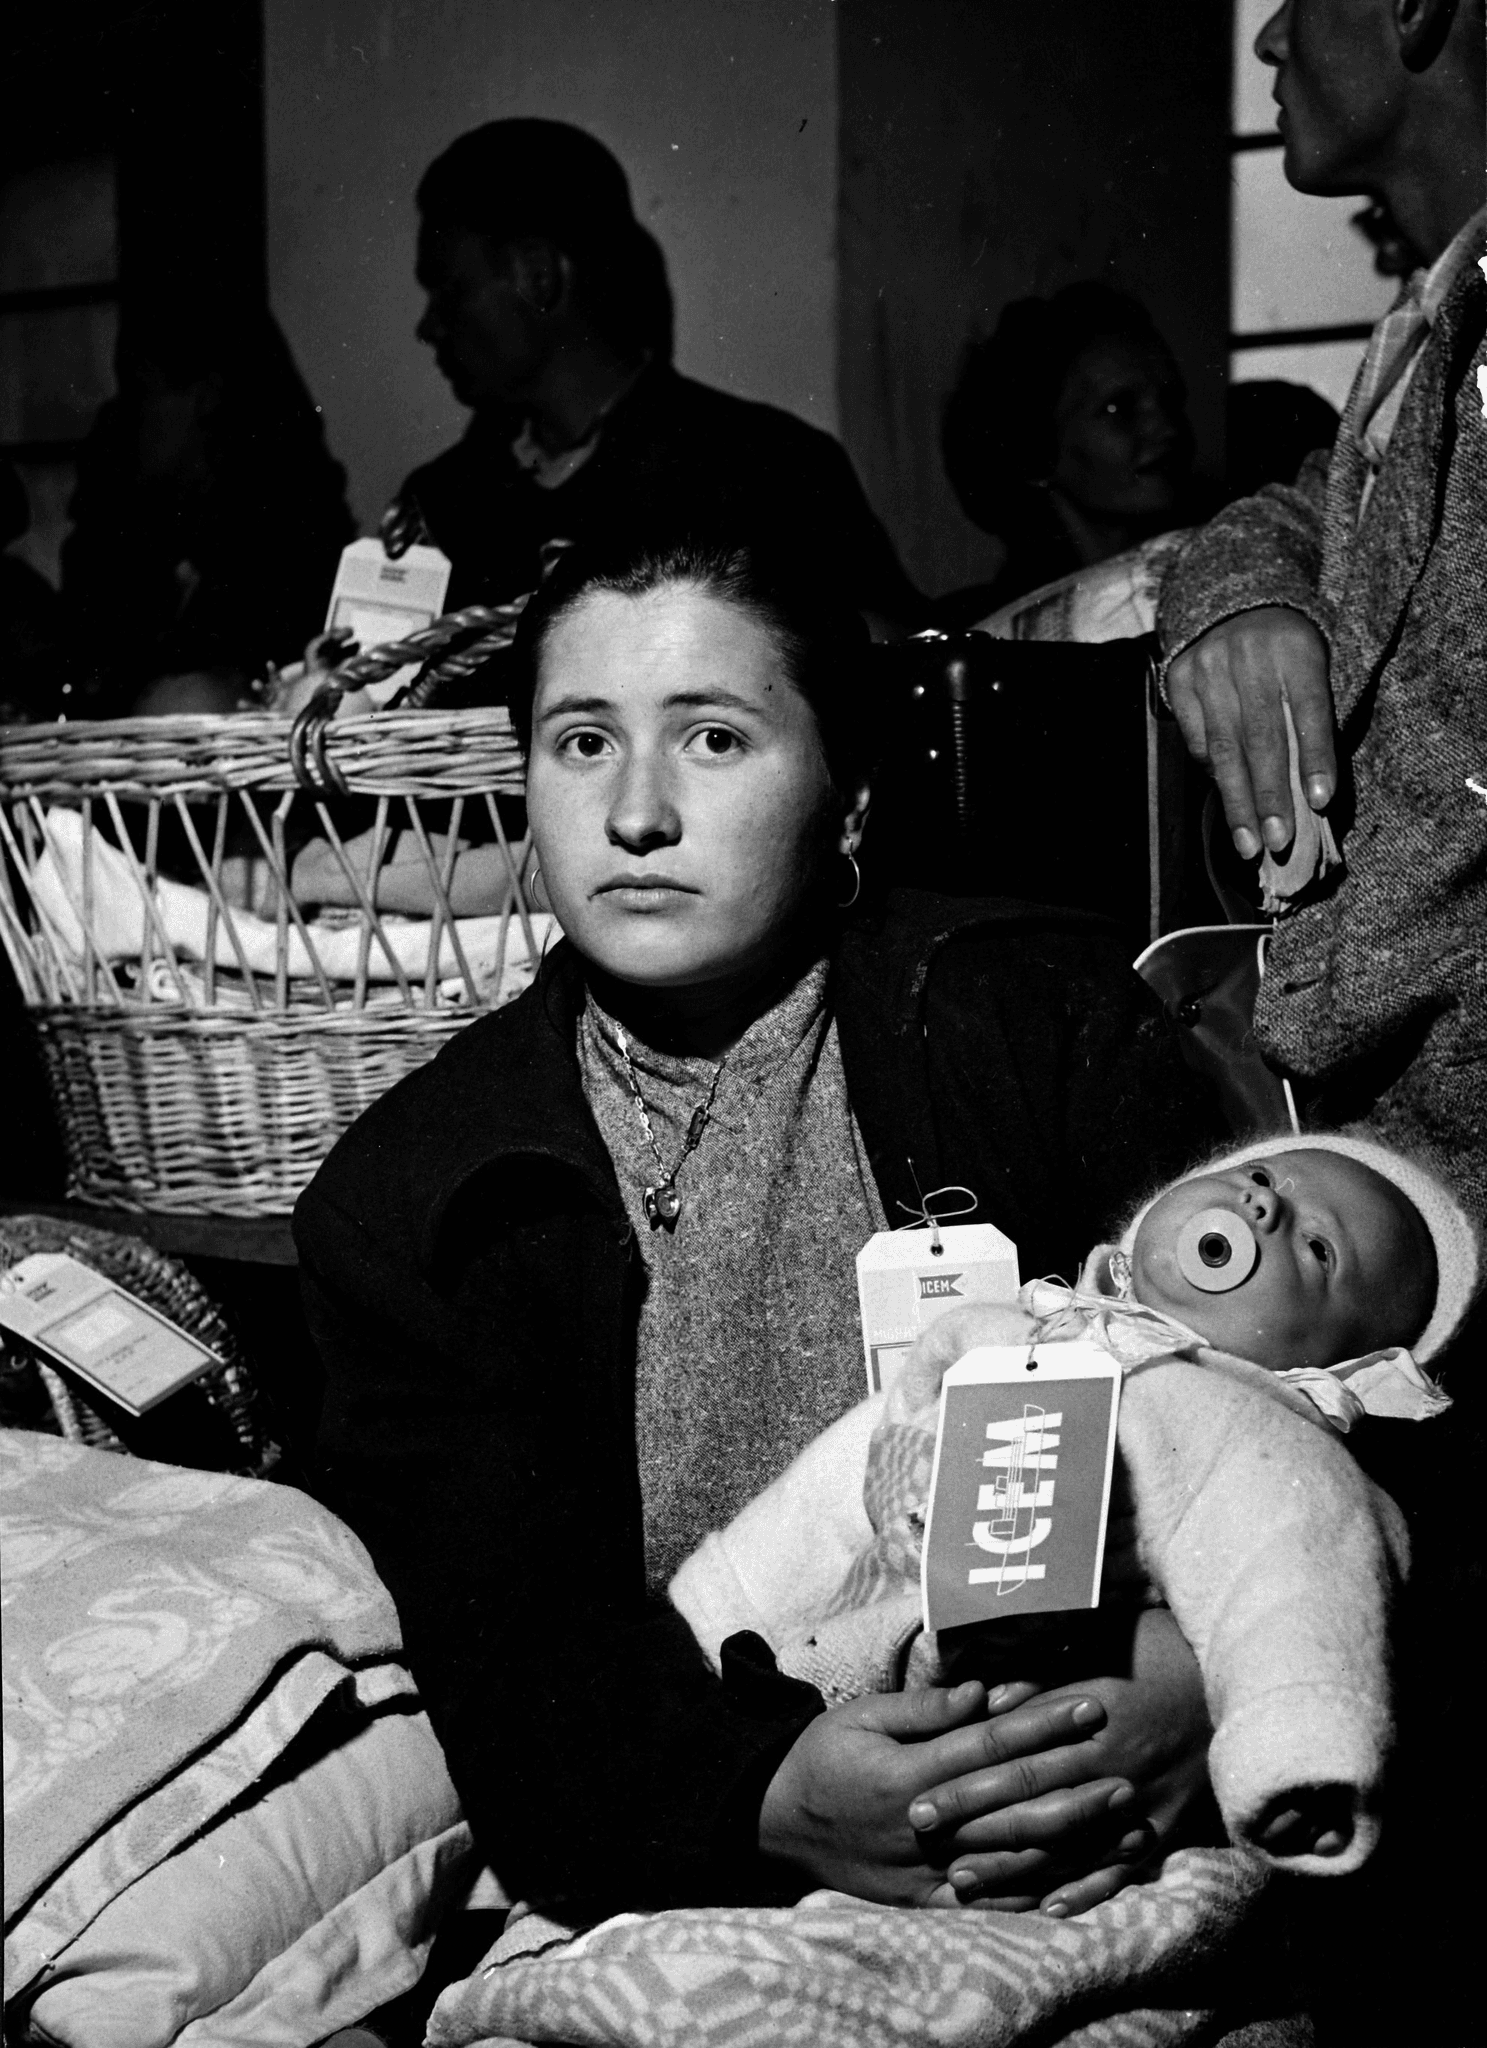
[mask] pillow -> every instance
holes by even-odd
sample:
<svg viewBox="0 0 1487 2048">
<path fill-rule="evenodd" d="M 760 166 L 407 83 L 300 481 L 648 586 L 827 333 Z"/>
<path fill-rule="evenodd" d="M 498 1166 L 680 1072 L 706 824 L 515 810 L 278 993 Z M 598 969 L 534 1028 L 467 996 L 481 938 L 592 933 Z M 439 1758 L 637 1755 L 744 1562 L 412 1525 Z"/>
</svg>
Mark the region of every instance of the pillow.
<svg viewBox="0 0 1487 2048">
<path fill-rule="evenodd" d="M 418 1981 L 440 1914 L 469 1889 L 476 1868 L 473 1845 L 428 1718 L 401 1701 L 371 1715 L 327 1708 L 273 1773 L 208 1829 L 123 1890 L 58 1957 L 26 1999 L 29 2039 L 63 2048 L 162 2048 L 177 2041 L 219 2048 L 301 2048 L 377 2009 Z"/>
<path fill-rule="evenodd" d="M 333 1698 L 354 1696 L 367 1711 L 390 1697 L 411 1695 L 394 1604 L 354 1534 L 310 1497 L 285 1486 L 137 1460 L 39 1434 L 4 1429 L 0 1434 L 0 1522 L 3 1526 L 5 1589 L 4 1667 L 6 1992 L 17 1994 L 127 1886 L 218 1819 L 269 1772 Z"/>
</svg>

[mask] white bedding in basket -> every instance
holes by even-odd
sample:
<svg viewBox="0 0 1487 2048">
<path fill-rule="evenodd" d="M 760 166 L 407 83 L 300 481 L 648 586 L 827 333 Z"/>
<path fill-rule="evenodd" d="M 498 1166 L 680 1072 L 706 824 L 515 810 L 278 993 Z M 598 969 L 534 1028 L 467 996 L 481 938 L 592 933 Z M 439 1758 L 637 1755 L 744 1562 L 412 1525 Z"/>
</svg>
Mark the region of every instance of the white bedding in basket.
<svg viewBox="0 0 1487 2048">
<path fill-rule="evenodd" d="M 543 952 L 558 932 L 550 914 L 531 913 L 525 924 L 516 914 L 459 918 L 454 927 L 479 998 L 496 1006 L 510 1000 L 532 981 Z M 80 963 L 84 954 L 84 831 L 79 812 L 55 806 L 44 817 L 47 847 L 30 874 L 31 895 L 52 947 Z M 138 960 L 144 952 L 148 919 L 140 885 L 125 854 L 95 833 L 92 845 L 89 920 L 95 952 L 110 961 Z M 159 922 L 181 962 L 207 960 L 211 902 L 207 891 L 159 877 L 152 893 Z M 381 915 L 387 946 L 373 933 L 365 973 L 374 984 L 397 981 L 389 949 L 408 978 L 421 979 L 427 970 L 433 920 Z M 242 958 L 220 914 L 211 935 L 211 954 L 218 968 L 275 974 L 279 933 L 273 923 L 236 907 L 230 912 Z M 362 920 L 306 921 L 316 957 L 329 981 L 350 983 L 356 978 L 362 943 Z M 448 924 L 441 928 L 435 971 L 444 998 L 460 1000 L 468 994 Z M 293 979 L 314 979 L 316 970 L 303 937 L 291 923 L 287 936 L 288 974 Z M 171 1002 L 184 999 L 168 966 L 157 959 L 147 984 L 150 996 Z M 187 1002 L 201 999 L 195 978 L 183 977 Z"/>
</svg>

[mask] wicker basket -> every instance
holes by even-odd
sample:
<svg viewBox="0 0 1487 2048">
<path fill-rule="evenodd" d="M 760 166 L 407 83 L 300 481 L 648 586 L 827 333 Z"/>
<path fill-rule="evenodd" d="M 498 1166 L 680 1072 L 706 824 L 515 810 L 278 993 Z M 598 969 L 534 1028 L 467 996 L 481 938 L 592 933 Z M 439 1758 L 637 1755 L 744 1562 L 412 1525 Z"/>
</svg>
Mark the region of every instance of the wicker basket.
<svg viewBox="0 0 1487 2048">
<path fill-rule="evenodd" d="M 326 724 L 316 733 L 316 778 L 291 766 L 292 720 L 266 713 L 0 728 L 0 932 L 43 1051 L 66 1147 L 72 1198 L 118 1208 L 248 1218 L 286 1214 L 337 1137 L 381 1092 L 432 1056 L 452 1033 L 529 981 L 550 928 L 523 895 L 528 840 L 508 837 L 496 798 L 524 791 L 521 757 L 505 710 L 395 710 Z M 313 833 L 327 841 L 355 906 L 336 921 L 310 921 L 290 897 L 287 825 L 293 806 L 311 807 Z M 454 848 L 473 813 L 496 850 L 502 893 L 480 918 L 455 918 L 450 898 Z M 377 903 L 382 853 L 404 831 L 430 886 L 432 917 L 396 919 Z M 338 830 L 332 789 L 371 800 L 371 840 L 350 851 Z M 263 914 L 235 902 L 230 845 L 252 842 Z M 162 828 L 195 862 L 189 884 L 159 870 Z"/>
</svg>

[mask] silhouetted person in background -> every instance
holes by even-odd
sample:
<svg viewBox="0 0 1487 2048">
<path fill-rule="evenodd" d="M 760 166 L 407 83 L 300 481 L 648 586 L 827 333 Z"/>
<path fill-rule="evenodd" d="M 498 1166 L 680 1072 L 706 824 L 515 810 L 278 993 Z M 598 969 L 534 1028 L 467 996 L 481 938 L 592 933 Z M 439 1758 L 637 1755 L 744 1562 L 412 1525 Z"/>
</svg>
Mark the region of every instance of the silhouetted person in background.
<svg viewBox="0 0 1487 2048">
<path fill-rule="evenodd" d="M 409 477 L 383 526 L 393 551 L 423 533 L 454 561 L 450 606 L 510 598 L 535 588 L 547 544 L 590 540 L 607 527 L 634 531 L 653 517 L 765 535 L 801 551 L 855 607 L 883 621 L 915 621 L 923 609 L 838 442 L 785 412 L 708 388 L 672 368 L 672 303 L 662 252 L 633 214 L 626 174 L 603 144 L 567 124 L 513 118 L 462 135 L 430 166 L 419 187 L 418 278 L 429 298 L 418 331 L 472 422 L 460 443 Z"/>
<path fill-rule="evenodd" d="M 10 549 L 28 532 L 32 516 L 23 480 L 12 462 L 0 463 L 0 558 L 0 723 L 54 718 L 61 700 L 57 653 L 62 630 L 58 594 L 40 571 Z"/>
<path fill-rule="evenodd" d="M 1140 302 L 1093 279 L 1072 284 L 1049 297 L 1018 300 L 1005 308 L 992 335 L 969 350 L 943 416 L 942 449 L 947 473 L 970 520 L 1002 541 L 1006 556 L 993 582 L 955 593 L 937 607 L 943 624 L 970 625 L 1029 590 L 1122 552 L 1154 534 L 1184 523 L 1195 453 L 1184 384 L 1173 355 Z"/>
<path fill-rule="evenodd" d="M 267 661 L 292 661 L 322 625 L 339 554 L 355 530 L 344 497 L 345 474 L 326 449 L 321 419 L 271 316 L 228 306 L 176 303 L 126 315 L 117 354 L 119 394 L 104 405 L 80 452 L 72 531 L 63 546 L 63 593 L 74 647 L 75 711 L 90 716 L 122 715 L 144 687 L 166 677 L 209 676 L 233 689 L 262 674 Z"/>
<path fill-rule="evenodd" d="M 1331 448 L 1341 417 L 1332 405 L 1312 388 L 1277 380 L 1258 380 L 1230 385 L 1226 399 L 1226 495 L 1233 498 L 1249 495 L 1269 482 L 1292 484 L 1303 461 L 1316 449 Z"/>
</svg>

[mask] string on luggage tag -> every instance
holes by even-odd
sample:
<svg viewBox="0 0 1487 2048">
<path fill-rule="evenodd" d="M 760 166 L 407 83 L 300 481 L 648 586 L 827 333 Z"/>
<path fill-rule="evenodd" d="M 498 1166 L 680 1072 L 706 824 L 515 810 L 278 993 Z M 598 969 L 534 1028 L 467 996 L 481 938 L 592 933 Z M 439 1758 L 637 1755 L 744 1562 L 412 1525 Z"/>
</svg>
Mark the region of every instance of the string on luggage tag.
<svg viewBox="0 0 1487 2048">
<path fill-rule="evenodd" d="M 1291 1082 L 1288 1078 L 1282 1076 L 1282 1089 L 1293 1133 L 1301 1136 L 1302 1130 Z"/>
<path fill-rule="evenodd" d="M 978 1207 L 978 1199 L 973 1190 L 961 1184 L 948 1184 L 925 1194 L 920 1185 L 913 1161 L 908 1159 L 909 1170 L 919 1199 L 918 1208 L 899 1199 L 896 1205 L 910 1217 L 909 1222 L 894 1227 L 897 1232 L 927 1226 L 931 1233 L 931 1256 L 942 1257 L 944 1249 L 940 1233 L 940 1224 L 971 1213 Z M 930 1206 L 943 1198 L 960 1194 L 968 1199 L 957 1207 L 936 1211 Z"/>
<path fill-rule="evenodd" d="M 1072 1308 L 1076 1297 L 1076 1289 L 1060 1275 L 1044 1275 L 1034 1285 L 1041 1287 L 1056 1287 L 1064 1290 L 1068 1300 L 1057 1307 L 1032 1316 L 1029 1346 L 1023 1368 L 1030 1373 L 1038 1368 L 1035 1355 L 1038 1344 L 1044 1341 L 1056 1330 Z"/>
<path fill-rule="evenodd" d="M 1286 1109 L 1292 1132 L 1298 1136 L 1302 1134 L 1302 1127 L 1290 1079 L 1282 1075 L 1281 1083 Z M 1258 942 L 1259 971 L 1262 982 L 1268 965 L 1268 953 L 1271 933 L 1263 933 Z M 1210 856 L 1209 837 L 1205 828 L 1204 837 L 1204 852 L 1210 880 L 1222 898 L 1223 892 L 1215 876 Z M 1325 870 L 1327 863 L 1325 855 L 1321 872 Z M 1210 790 L 1209 802 L 1216 792 Z"/>
</svg>

